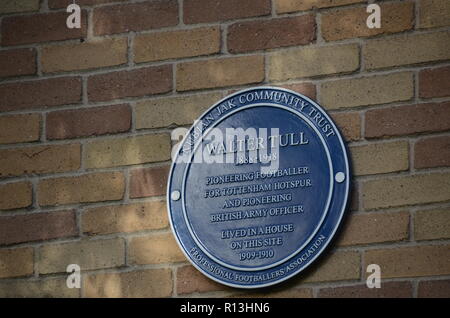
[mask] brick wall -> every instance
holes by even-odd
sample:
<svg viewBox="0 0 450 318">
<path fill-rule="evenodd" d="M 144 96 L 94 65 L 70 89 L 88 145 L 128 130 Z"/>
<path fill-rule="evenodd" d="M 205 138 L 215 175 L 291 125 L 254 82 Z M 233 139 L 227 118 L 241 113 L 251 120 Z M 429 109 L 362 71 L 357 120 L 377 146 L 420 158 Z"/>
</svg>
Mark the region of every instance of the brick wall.
<svg viewBox="0 0 450 318">
<path fill-rule="evenodd" d="M 379 1 L 382 12 L 382 28 L 369 30 L 366 26 L 366 0 L 177 0 L 145 1 L 115 0 L 76 0 L 82 7 L 81 29 L 67 29 L 65 8 L 72 0 L 1 0 L 0 5 L 1 40 L 0 57 L 0 281 L 0 296 L 128 297 L 215 296 L 333 297 L 342 296 L 409 297 L 450 296 L 450 2 L 446 0 L 413 0 Z M 267 84 L 290 88 L 318 100 L 338 123 L 348 143 L 354 167 L 352 201 L 343 226 L 328 253 L 305 272 L 274 288 L 252 292 L 232 289 L 210 281 L 193 268 L 180 252 L 169 229 L 165 201 L 165 188 L 170 160 L 170 131 L 177 126 L 187 126 L 211 104 L 234 90 L 262 84 Z M 366 266 L 374 262 L 382 266 L 382 289 L 365 288 Z M 82 269 L 82 289 L 68 289 L 65 285 L 67 264 L 78 263 Z"/>
</svg>

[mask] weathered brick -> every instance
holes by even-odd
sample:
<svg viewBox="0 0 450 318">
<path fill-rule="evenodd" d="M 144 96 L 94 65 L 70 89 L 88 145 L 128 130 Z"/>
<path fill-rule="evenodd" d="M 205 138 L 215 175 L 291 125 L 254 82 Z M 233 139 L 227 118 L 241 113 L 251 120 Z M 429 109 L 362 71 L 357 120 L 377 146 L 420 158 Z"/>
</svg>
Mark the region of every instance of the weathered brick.
<svg viewBox="0 0 450 318">
<path fill-rule="evenodd" d="M 170 159 L 170 138 L 168 134 L 152 134 L 150 135 L 102 140 L 92 142 L 85 145 L 85 166 L 88 168 L 98 168 L 138 164 L 143 163 L 163 161 Z"/>
<path fill-rule="evenodd" d="M 342 246 L 357 245 L 361 245 L 377 243 L 400 241 L 408 239 L 409 229 L 409 212 L 376 213 L 366 213 L 353 215 L 344 223 L 344 227 L 339 237 L 337 244 Z"/>
<path fill-rule="evenodd" d="M 35 49 L 29 48 L 24 49 L 16 49 L 10 50 L 0 51 L 0 77 L 5 77 L 25 75 L 32 75 L 36 73 L 36 53 Z"/>
<path fill-rule="evenodd" d="M 61 77 L 57 78 L 11 83 L 0 84 L 0 111 L 8 111 L 42 107 L 44 108 L 49 107 L 67 104 L 73 104 L 81 101 L 82 91 L 82 85 L 80 77 Z"/>
<path fill-rule="evenodd" d="M 91 6 L 101 4 L 105 4 L 115 2 L 124 2 L 128 0 L 77 0 L 76 3 L 81 6 Z M 49 8 L 54 9 L 58 9 L 67 8 L 68 5 L 73 3 L 73 0 L 48 0 L 48 4 Z"/>
<path fill-rule="evenodd" d="M 361 121 L 360 114 L 356 112 L 348 112 L 344 113 L 336 113 L 330 114 L 332 118 L 335 122 L 337 126 L 340 130 L 344 137 L 348 141 L 355 141 L 361 139 Z"/>
<path fill-rule="evenodd" d="M 309 44 L 315 40 L 315 18 L 313 14 L 301 16 L 275 19 L 261 21 L 239 22 L 228 27 L 227 46 L 230 53 L 237 53 L 283 47 Z"/>
<path fill-rule="evenodd" d="M 125 241 L 121 238 L 105 240 L 80 241 L 67 243 L 46 245 L 40 247 L 39 256 L 39 262 L 38 266 L 40 274 L 56 273 L 61 272 L 66 272 L 67 265 L 74 264 L 78 264 L 82 270 L 90 270 L 106 268 L 119 267 L 125 265 Z"/>
<path fill-rule="evenodd" d="M 450 26 L 450 8 L 449 4 L 447 0 L 420 0 L 418 4 L 419 8 L 419 15 L 420 19 L 418 24 L 419 28 L 430 28 L 437 27 Z"/>
<path fill-rule="evenodd" d="M 29 207 L 32 203 L 32 187 L 31 183 L 27 182 L 18 182 L 5 184 L 0 185 L 0 210 L 4 210 Z"/>
<path fill-rule="evenodd" d="M 74 211 L 56 211 L 58 212 L 42 213 L 34 213 L 29 215 L 3 216 L 0 217 L 0 245 L 6 245 L 27 242 L 40 241 L 68 237 L 72 237 L 78 235 L 78 231 L 76 223 L 76 217 Z"/>
<path fill-rule="evenodd" d="M 1 42 L 2 46 L 27 44 L 63 40 L 82 38 L 86 37 L 87 31 L 87 12 L 83 10 L 81 12 L 81 28 L 68 29 L 66 26 L 66 21 L 69 14 L 65 12 L 61 12 L 43 13 L 31 15 L 21 16 L 6 17 L 2 19 L 1 28 Z"/>
<path fill-rule="evenodd" d="M 381 284 L 381 288 L 368 288 L 365 284 L 361 284 L 348 286 L 338 287 L 324 288 L 319 290 L 318 297 L 325 298 L 413 298 L 413 288 L 411 282 L 386 282 Z"/>
<path fill-rule="evenodd" d="M 409 145 L 407 141 L 397 141 L 399 142 L 379 143 L 373 143 L 366 145 L 349 147 L 352 159 L 353 175 L 366 175 L 377 174 L 408 170 L 409 166 Z"/>
<path fill-rule="evenodd" d="M 137 169 L 131 171 L 130 180 L 130 198 L 136 198 L 154 196 L 161 196 L 166 194 L 166 190 L 167 182 L 170 166 L 163 166 L 159 167 L 153 167 L 149 168 Z"/>
<path fill-rule="evenodd" d="M 67 288 L 66 278 L 42 279 L 36 280 L 17 280 L 6 282 L 0 282 L 0 297 L 15 298 L 48 298 L 53 297 L 57 298 L 80 297 L 80 289 L 74 288 Z"/>
<path fill-rule="evenodd" d="M 38 185 L 38 192 L 39 204 L 43 206 L 87 202 L 92 202 L 112 200 L 119 200 L 123 198 L 125 186 L 124 174 L 117 172 L 111 173 L 95 173 L 82 175 L 74 177 L 67 177 L 47 179 L 41 181 Z"/>
<path fill-rule="evenodd" d="M 185 294 L 198 293 L 218 291 L 229 290 L 229 288 L 212 280 L 208 278 L 195 268 L 191 265 L 187 265 L 177 269 L 177 294 L 180 295 Z"/>
<path fill-rule="evenodd" d="M 366 0 L 305 0 L 300 1 L 298 0 L 275 0 L 276 9 L 277 13 L 287 13 L 299 11 L 303 11 L 310 10 L 316 8 L 322 8 L 339 6 L 357 3 L 364 2 Z"/>
<path fill-rule="evenodd" d="M 83 282 L 85 297 L 109 297 L 113 298 L 124 297 L 134 298 L 151 297 L 169 297 L 172 293 L 172 275 L 170 269 L 151 269 L 131 272 L 99 274 L 89 275 Z"/>
<path fill-rule="evenodd" d="M 120 65 L 127 63 L 127 50 L 128 46 L 126 38 L 115 38 L 92 42 L 87 42 L 79 44 L 55 45 L 43 47 L 41 56 L 42 70 L 45 73 L 69 71 L 77 70 L 94 69 L 104 67 Z"/>
<path fill-rule="evenodd" d="M 413 74 L 408 72 L 402 72 L 385 75 L 381 75 L 353 79 L 346 79 L 326 82 L 321 85 L 321 91 L 320 100 L 322 105 L 328 109 L 334 109 L 382 104 L 393 102 L 410 100 L 414 95 Z"/>
<path fill-rule="evenodd" d="M 135 108 L 136 112 L 136 129 L 168 127 L 174 124 L 179 126 L 191 124 L 206 110 L 223 97 L 222 93 L 210 93 L 208 94 L 195 95 L 179 97 L 172 97 L 156 99 L 146 100 L 137 103 Z"/>
<path fill-rule="evenodd" d="M 25 276 L 33 274 L 34 270 L 34 262 L 33 258 L 34 253 L 33 248 L 17 248 L 15 249 L 0 249 L 0 278 L 15 277 Z"/>
<path fill-rule="evenodd" d="M 157 234 L 146 236 L 132 238 L 128 245 L 129 261 L 133 264 L 155 264 L 181 262 L 186 260 L 186 259 L 175 241 L 172 233 L 168 233 L 166 234 Z"/>
<path fill-rule="evenodd" d="M 422 240 L 445 239 L 450 238 L 450 211 L 449 207 L 444 209 L 439 209 L 420 211 L 416 212 L 414 216 L 414 240 Z"/>
<path fill-rule="evenodd" d="M 106 106 L 83 109 L 57 111 L 48 113 L 46 120 L 46 133 L 47 139 L 62 139 L 82 137 L 93 136 L 125 132 L 131 128 L 131 107 L 127 104 Z"/>
<path fill-rule="evenodd" d="M 93 12 L 93 27 L 95 35 L 100 35 L 122 33 L 132 31 L 139 31 L 173 26 L 178 24 L 178 5 L 176 0 L 167 0 L 165 1 L 150 1 L 139 3 L 134 3 L 106 6 L 95 8 Z"/>
<path fill-rule="evenodd" d="M 268 58 L 269 80 L 277 81 L 305 77 L 309 77 L 332 74 L 353 72 L 359 68 L 359 52 L 358 45 L 354 44 L 347 45 L 329 46 L 318 47 L 314 46 L 286 51 L 282 51 L 271 54 Z M 304 61 L 301 63 L 298 61 Z"/>
<path fill-rule="evenodd" d="M 88 97 L 90 101 L 105 101 L 119 98 L 132 97 L 157 94 L 168 92 L 172 90 L 172 69 L 170 65 L 157 66 L 142 68 L 129 71 L 120 71 L 90 76 L 88 80 Z"/>
<path fill-rule="evenodd" d="M 50 173 L 72 171 L 79 169 L 81 157 L 81 146 L 78 144 L 71 144 L 67 145 L 53 145 L 13 148 L 0 150 L 0 178 L 23 175 Z"/>
<path fill-rule="evenodd" d="M 438 246 L 423 246 L 405 247 L 371 250 L 365 251 L 363 268 L 366 268 L 368 264 L 378 264 L 382 270 L 382 277 L 387 278 L 414 277 L 438 275 L 448 275 L 450 272 L 450 258 L 448 257 L 450 250 L 450 245 L 442 245 Z"/>
<path fill-rule="evenodd" d="M 450 51 L 447 44 L 450 40 L 450 32 L 436 32 L 434 33 L 399 36 L 367 41 L 363 48 L 363 57 L 365 60 L 365 65 L 367 69 L 375 69 L 395 66 L 415 64 L 419 63 L 446 60 L 450 58 Z"/>
<path fill-rule="evenodd" d="M 10 115 L 0 116 L 0 144 L 6 144 L 35 141 L 39 140 L 40 136 L 40 126 L 41 116 L 38 114 L 21 114 L 19 115 Z"/>
<path fill-rule="evenodd" d="M 321 15 L 321 27 L 322 37 L 327 41 L 333 41 L 358 37 L 367 37 L 382 34 L 387 34 L 400 32 L 412 29 L 414 20 L 414 2 L 403 2 L 399 3 L 388 3 L 380 4 L 381 10 L 381 28 L 367 28 L 367 19 L 370 14 L 366 12 L 367 6 L 347 9 L 342 9 L 325 13 Z"/>
<path fill-rule="evenodd" d="M 420 140 L 415 143 L 414 148 L 414 166 L 419 169 L 423 168 L 440 167 L 450 166 L 450 136 L 443 136 L 441 137 L 432 137 Z"/>
<path fill-rule="evenodd" d="M 206 60 L 182 63 L 177 65 L 177 90 L 181 91 L 237 85 L 256 83 L 263 81 L 264 77 L 264 56 L 247 56 Z"/>
<path fill-rule="evenodd" d="M 40 7 L 40 1 L 38 0 L 2 0 L 0 3 L 0 14 L 9 13 L 25 12 L 38 11 Z"/>
<path fill-rule="evenodd" d="M 450 96 L 450 66 L 438 68 L 427 69 L 420 71 L 419 76 L 419 96 L 422 98 L 443 97 Z"/>
<path fill-rule="evenodd" d="M 450 173 L 434 173 L 430 174 L 426 174 L 407 176 L 402 176 L 385 179 L 372 180 L 364 182 L 362 189 L 363 205 L 365 209 L 373 209 L 409 205 L 430 203 L 450 200 L 450 191 L 448 191 L 450 184 Z"/>
<path fill-rule="evenodd" d="M 303 83 L 299 83 L 283 85 L 281 87 L 292 90 L 314 100 L 316 99 L 316 87 L 314 84 L 307 82 Z"/>
<path fill-rule="evenodd" d="M 330 253 L 323 257 L 321 259 L 314 268 L 300 275 L 300 282 L 303 283 L 347 280 L 359 279 L 361 274 L 360 271 L 360 255 L 358 252 L 350 251 L 340 251 L 338 252 Z"/>
<path fill-rule="evenodd" d="M 134 43 L 134 61 L 138 63 L 143 62 L 154 61 L 195 56 L 207 55 L 220 52 L 221 42 L 220 43 L 221 36 L 219 27 L 206 27 L 193 29 L 177 31 L 160 32 L 140 35 L 136 36 Z"/>
<path fill-rule="evenodd" d="M 448 115 L 450 111 L 450 102 L 442 102 L 444 103 L 422 104 L 370 110 L 365 113 L 365 138 L 374 138 L 407 135 L 420 133 L 444 131 L 450 129 L 450 118 Z"/>
<path fill-rule="evenodd" d="M 183 6 L 184 12 L 183 14 L 185 23 L 189 24 L 211 22 L 216 22 L 249 17 L 253 17 L 267 15 L 271 14 L 271 5 L 270 0 L 185 0 Z"/>
<path fill-rule="evenodd" d="M 420 281 L 418 285 L 418 297 L 423 298 L 448 298 L 450 294 L 450 280 L 447 279 L 445 280 Z"/>
<path fill-rule="evenodd" d="M 83 214 L 81 227 L 84 234 L 91 235 L 106 234 L 122 232 L 133 232 L 145 230 L 163 229 L 168 227 L 168 221 L 165 201 L 151 201 L 153 202 L 131 204 L 116 206 L 108 206 L 88 209 Z"/>
</svg>

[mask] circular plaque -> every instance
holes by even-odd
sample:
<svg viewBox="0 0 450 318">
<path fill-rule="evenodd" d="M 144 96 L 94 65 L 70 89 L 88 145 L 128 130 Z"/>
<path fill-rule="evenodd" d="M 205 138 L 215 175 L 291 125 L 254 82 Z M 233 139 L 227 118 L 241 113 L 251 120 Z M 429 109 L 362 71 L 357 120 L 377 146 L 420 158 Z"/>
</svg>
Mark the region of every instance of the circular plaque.
<svg viewBox="0 0 450 318">
<path fill-rule="evenodd" d="M 235 93 L 216 103 L 198 119 L 177 146 L 168 182 L 167 201 L 170 223 L 176 239 L 185 255 L 196 268 L 208 277 L 225 285 L 243 288 L 253 288 L 269 286 L 283 281 L 305 269 L 322 253 L 333 237 L 339 225 L 346 207 L 349 189 L 350 173 L 346 150 L 341 135 L 332 120 L 318 104 L 306 97 L 290 90 L 271 87 L 258 87 Z"/>
</svg>

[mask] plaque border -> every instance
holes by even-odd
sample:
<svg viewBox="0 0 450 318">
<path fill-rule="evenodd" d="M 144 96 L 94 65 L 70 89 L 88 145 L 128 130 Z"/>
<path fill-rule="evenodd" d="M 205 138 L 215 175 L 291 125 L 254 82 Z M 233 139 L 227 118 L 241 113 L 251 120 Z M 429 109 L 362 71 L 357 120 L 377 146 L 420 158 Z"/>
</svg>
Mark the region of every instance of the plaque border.
<svg viewBox="0 0 450 318">
<path fill-rule="evenodd" d="M 307 259 L 303 265 L 298 268 L 293 269 L 291 273 L 285 275 L 278 279 L 272 280 L 266 283 L 241 284 L 225 281 L 211 274 L 202 268 L 194 261 L 192 257 L 184 247 L 175 228 L 172 218 L 171 207 L 171 183 L 174 169 L 176 165 L 176 160 L 172 160 L 166 190 L 166 200 L 168 217 L 171 230 L 179 247 L 184 255 L 194 267 L 210 279 L 224 285 L 237 288 L 246 289 L 251 289 L 262 288 L 275 285 L 285 281 L 300 273 L 309 267 L 317 258 L 321 256 L 328 247 L 330 243 L 333 239 L 337 231 L 341 227 L 343 217 L 349 203 L 348 198 L 349 198 L 351 174 L 349 158 L 348 159 L 347 147 L 343 141 L 341 132 L 330 117 L 319 104 L 308 97 L 289 89 L 271 86 L 257 86 L 237 91 L 224 97 L 204 111 L 198 118 L 202 118 L 210 111 L 228 99 L 246 92 L 258 90 L 272 90 L 286 92 L 299 97 L 311 104 L 325 117 L 336 132 L 340 148 L 341 148 L 344 161 L 344 165 L 347 173 L 345 180 L 345 184 L 344 195 L 338 216 L 331 231 L 329 233 L 322 245 L 312 257 Z M 195 125 L 191 125 L 188 131 L 179 144 L 176 151 L 177 155 L 188 137 L 191 135 Z M 300 255 L 298 253 L 294 256 Z"/>
</svg>

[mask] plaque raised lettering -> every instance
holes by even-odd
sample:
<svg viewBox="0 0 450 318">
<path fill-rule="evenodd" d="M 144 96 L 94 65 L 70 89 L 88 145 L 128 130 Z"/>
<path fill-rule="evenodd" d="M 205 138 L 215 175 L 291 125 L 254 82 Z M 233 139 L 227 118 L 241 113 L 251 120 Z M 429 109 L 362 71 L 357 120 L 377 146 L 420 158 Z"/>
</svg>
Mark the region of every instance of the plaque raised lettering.
<svg viewBox="0 0 450 318">
<path fill-rule="evenodd" d="M 170 223 L 176 239 L 189 261 L 206 276 L 225 285 L 243 288 L 253 288 L 269 286 L 285 280 L 299 273 L 307 267 L 321 254 L 332 239 L 342 219 L 348 199 L 350 174 L 346 149 L 339 131 L 331 119 L 319 105 L 308 98 L 290 90 L 271 87 L 258 87 L 237 92 L 223 99 L 206 111 L 192 127 L 177 146 L 168 182 L 167 202 Z"/>
</svg>

